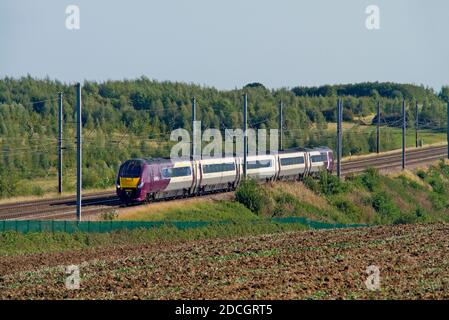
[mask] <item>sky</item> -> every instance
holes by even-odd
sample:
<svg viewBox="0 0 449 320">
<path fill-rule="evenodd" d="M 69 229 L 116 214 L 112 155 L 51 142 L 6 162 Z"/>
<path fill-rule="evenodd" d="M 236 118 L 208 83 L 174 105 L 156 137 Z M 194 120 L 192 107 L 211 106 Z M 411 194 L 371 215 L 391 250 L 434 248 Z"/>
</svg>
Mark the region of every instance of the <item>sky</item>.
<svg viewBox="0 0 449 320">
<path fill-rule="evenodd" d="M 29 75 L 39 78 L 48 77 L 70 83 L 86 80 L 131 79 L 143 76 L 161 81 L 179 81 L 227 89 L 239 88 L 250 82 L 259 82 L 271 88 L 377 81 L 423 84 L 439 91 L 442 85 L 449 85 L 449 0 L 307 0 L 129 0 L 125 1 L 89 0 L 0 0 L 0 76 L 19 77 Z M 66 29 L 67 5 L 78 5 L 80 12 L 80 30 Z M 368 15 L 365 11 L 370 4 L 379 7 L 380 30 L 368 30 L 365 24 Z"/>
</svg>

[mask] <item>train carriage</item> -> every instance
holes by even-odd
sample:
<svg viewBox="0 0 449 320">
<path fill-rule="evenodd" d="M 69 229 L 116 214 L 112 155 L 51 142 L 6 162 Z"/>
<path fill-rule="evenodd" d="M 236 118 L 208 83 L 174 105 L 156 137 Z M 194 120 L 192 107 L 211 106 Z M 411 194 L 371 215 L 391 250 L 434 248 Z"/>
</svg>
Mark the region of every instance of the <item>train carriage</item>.
<svg viewBox="0 0 449 320">
<path fill-rule="evenodd" d="M 206 192 L 222 190 L 231 190 L 235 188 L 239 182 L 240 178 L 240 172 L 237 159 L 239 158 L 230 157 L 226 158 L 219 158 L 203 159 L 198 161 L 199 165 L 199 171 L 200 175 L 198 184 L 200 192 Z"/>
<path fill-rule="evenodd" d="M 278 154 L 278 158 L 279 172 L 276 179 L 283 180 L 293 180 L 302 179 L 307 172 L 308 168 L 307 155 L 305 151 L 284 151 Z"/>
<path fill-rule="evenodd" d="M 316 148 L 307 150 L 308 170 L 308 174 L 314 176 L 318 176 L 319 172 L 323 170 L 332 171 L 333 161 L 332 154 L 332 150 L 327 147 L 320 147 Z"/>
<path fill-rule="evenodd" d="M 247 156 L 247 176 L 254 179 L 259 180 L 271 181 L 275 179 L 278 168 L 277 162 L 276 160 L 276 156 L 272 155 L 257 155 L 253 156 Z M 241 160 L 242 165 L 243 167 L 243 158 Z M 241 168 L 241 169 L 243 173 L 243 168 Z"/>
</svg>

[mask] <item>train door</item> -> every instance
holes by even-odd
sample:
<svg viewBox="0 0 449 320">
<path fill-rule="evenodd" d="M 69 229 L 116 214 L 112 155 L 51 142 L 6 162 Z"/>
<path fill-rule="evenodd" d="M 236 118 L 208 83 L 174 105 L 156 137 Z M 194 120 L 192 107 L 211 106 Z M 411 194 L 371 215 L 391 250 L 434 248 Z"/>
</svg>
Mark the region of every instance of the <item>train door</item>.
<svg viewBox="0 0 449 320">
<path fill-rule="evenodd" d="M 192 160 L 191 162 L 192 168 L 192 178 L 193 176 L 192 186 L 190 194 L 194 194 L 197 192 L 201 182 L 201 166 L 200 161 L 196 160 Z"/>
<path fill-rule="evenodd" d="M 328 151 L 328 168 L 327 166 L 328 170 L 328 171 L 332 173 L 333 171 L 334 161 L 333 157 L 333 153 L 332 151 Z"/>
</svg>

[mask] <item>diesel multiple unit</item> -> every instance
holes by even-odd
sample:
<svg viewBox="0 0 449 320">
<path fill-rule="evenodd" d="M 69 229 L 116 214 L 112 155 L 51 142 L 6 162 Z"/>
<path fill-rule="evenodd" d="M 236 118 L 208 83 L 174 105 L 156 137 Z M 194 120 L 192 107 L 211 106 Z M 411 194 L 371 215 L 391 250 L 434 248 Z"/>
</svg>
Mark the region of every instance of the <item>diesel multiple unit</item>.
<svg viewBox="0 0 449 320">
<path fill-rule="evenodd" d="M 170 159 L 153 158 L 149 159 L 133 159 L 125 161 L 120 167 L 117 178 L 116 187 L 117 194 L 124 203 L 148 201 L 206 194 L 212 192 L 230 191 L 235 189 L 243 178 L 243 157 L 225 157 L 196 160 L 174 161 Z M 256 155 L 247 157 L 247 176 L 254 179 L 263 181 L 286 180 L 299 180 L 308 175 L 316 175 L 322 170 L 332 171 L 334 163 L 332 150 L 327 147 L 321 147 L 312 149 L 294 149 L 280 152 L 275 155 Z"/>
</svg>

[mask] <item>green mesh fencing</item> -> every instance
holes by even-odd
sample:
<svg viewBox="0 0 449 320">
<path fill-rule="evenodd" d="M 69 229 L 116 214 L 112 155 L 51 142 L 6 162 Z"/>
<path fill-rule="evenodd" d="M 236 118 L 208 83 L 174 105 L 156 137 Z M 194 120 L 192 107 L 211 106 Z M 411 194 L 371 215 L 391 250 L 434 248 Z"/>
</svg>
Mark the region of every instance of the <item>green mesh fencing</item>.
<svg viewBox="0 0 449 320">
<path fill-rule="evenodd" d="M 180 230 L 195 228 L 199 228 L 214 225 L 222 225 L 234 223 L 228 220 L 224 221 L 84 221 L 80 222 L 74 221 L 47 221 L 25 220 L 21 221 L 15 220 L 10 221 L 0 221 L 0 232 L 13 231 L 24 233 L 35 232 L 61 232 L 72 233 L 76 232 L 97 233 L 109 232 L 121 230 L 148 229 L 166 227 L 173 227 Z M 248 223 L 275 223 L 300 224 L 308 226 L 313 229 L 324 229 L 347 228 L 362 227 L 367 225 L 346 224 L 335 224 L 313 221 L 299 217 L 288 217 L 282 218 L 261 219 L 253 221 L 248 221 Z"/>
<path fill-rule="evenodd" d="M 344 228 L 348 228 L 365 227 L 368 225 L 362 224 L 335 224 L 316 221 L 312 221 L 302 217 L 284 217 L 282 218 L 272 218 L 271 220 L 272 222 L 281 223 L 298 223 L 309 226 L 310 228 L 315 229 L 329 229 Z"/>
</svg>

